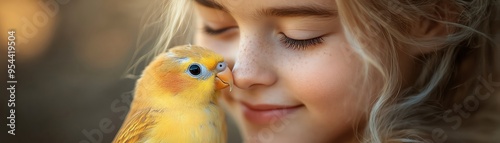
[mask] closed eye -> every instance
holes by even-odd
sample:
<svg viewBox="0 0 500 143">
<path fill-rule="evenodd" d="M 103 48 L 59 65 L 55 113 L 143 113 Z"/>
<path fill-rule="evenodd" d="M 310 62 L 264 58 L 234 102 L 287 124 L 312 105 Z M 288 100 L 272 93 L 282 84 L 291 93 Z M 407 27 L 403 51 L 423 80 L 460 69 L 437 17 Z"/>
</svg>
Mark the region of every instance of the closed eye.
<svg viewBox="0 0 500 143">
<path fill-rule="evenodd" d="M 287 36 L 283 33 L 280 33 L 280 41 L 288 48 L 295 50 L 304 50 L 308 48 L 309 47 L 315 46 L 319 44 L 323 43 L 323 36 L 307 39 L 303 39 L 299 40 L 300 39 L 294 39 Z"/>
<path fill-rule="evenodd" d="M 210 35 L 218 35 L 223 33 L 233 28 L 238 28 L 235 26 L 227 27 L 219 29 L 214 29 L 206 25 L 203 28 L 204 32 Z"/>
</svg>

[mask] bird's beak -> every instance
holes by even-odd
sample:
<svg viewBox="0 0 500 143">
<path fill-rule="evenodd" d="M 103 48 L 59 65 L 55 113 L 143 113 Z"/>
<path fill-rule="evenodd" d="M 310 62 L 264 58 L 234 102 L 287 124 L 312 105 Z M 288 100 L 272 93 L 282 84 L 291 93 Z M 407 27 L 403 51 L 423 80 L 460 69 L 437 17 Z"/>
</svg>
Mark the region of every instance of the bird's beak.
<svg viewBox="0 0 500 143">
<path fill-rule="evenodd" d="M 216 90 L 224 89 L 225 88 L 232 85 L 233 82 L 233 78 L 232 73 L 229 68 L 225 67 L 227 68 L 221 72 L 217 73 L 215 78 L 215 84 Z"/>
</svg>

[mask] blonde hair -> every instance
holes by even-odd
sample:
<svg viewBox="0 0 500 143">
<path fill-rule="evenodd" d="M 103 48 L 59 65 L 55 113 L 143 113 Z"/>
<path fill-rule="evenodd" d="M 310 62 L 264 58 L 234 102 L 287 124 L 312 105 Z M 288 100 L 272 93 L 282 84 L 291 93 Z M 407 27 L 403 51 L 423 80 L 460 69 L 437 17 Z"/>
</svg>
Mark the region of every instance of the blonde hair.
<svg viewBox="0 0 500 143">
<path fill-rule="evenodd" d="M 353 50 L 363 62 L 362 71 L 363 82 L 368 84 L 372 80 L 378 80 L 381 84 L 379 89 L 370 89 L 371 85 L 362 86 L 368 91 L 376 91 L 376 100 L 366 112 L 367 122 L 363 133 L 357 135 L 361 142 L 430 142 L 435 128 L 441 128 L 438 124 L 443 121 L 442 117 L 446 109 L 453 109 L 453 104 L 462 101 L 466 96 L 472 94 L 473 86 L 479 84 L 478 77 L 487 77 L 491 74 L 493 41 L 491 40 L 494 2 L 489 0 L 422 0 L 418 1 L 396 0 L 375 1 L 371 0 L 341 0 L 337 1 L 340 18 L 347 38 Z M 157 5 L 157 9 L 153 7 L 151 13 L 159 13 L 154 10 L 164 10 L 158 14 L 146 17 L 146 24 L 156 24 L 148 28 L 158 26 L 162 28 L 153 28 L 158 37 L 153 49 L 148 52 L 147 56 L 139 57 L 139 61 L 147 62 L 148 58 L 165 51 L 173 45 L 190 43 L 193 37 L 194 28 L 193 23 L 193 0 L 166 0 Z M 405 89 L 401 88 L 402 77 L 398 61 L 398 50 L 403 48 L 436 48 L 432 52 L 416 57 L 422 63 L 422 69 L 416 82 Z M 442 24 L 453 30 L 443 36 L 424 39 L 414 36 L 411 30 L 422 20 L 428 20 L 437 24 Z M 463 75 L 460 66 L 468 56 L 478 62 L 471 69 L 473 74 Z M 447 133 L 455 134 L 458 130 L 447 129 Z M 460 137 L 473 137 L 473 134 Z M 381 78 L 374 79 L 374 75 Z M 446 141 L 453 141 L 452 137 Z M 463 93 L 458 91 L 468 91 Z"/>
<path fill-rule="evenodd" d="M 454 103 L 464 100 L 465 95 L 470 95 L 474 86 L 478 84 L 477 77 L 491 76 L 493 42 L 491 38 L 494 5 L 493 1 L 483 0 L 468 1 L 464 0 L 424 0 L 418 1 L 396 0 L 381 1 L 363 0 L 347 0 L 338 2 L 339 14 L 351 46 L 365 62 L 365 78 L 377 73 L 381 76 L 383 85 L 379 93 L 378 98 L 371 108 L 368 119 L 368 125 L 362 137 L 362 142 L 440 142 L 432 140 L 432 133 L 441 127 L 436 123 L 442 123 L 444 110 L 453 108 Z M 416 82 L 406 89 L 402 89 L 398 83 L 402 82 L 397 53 L 398 48 L 434 48 L 433 52 L 417 57 L 422 65 L 422 70 Z M 441 24 L 450 30 L 448 34 L 425 39 L 417 37 L 412 31 L 424 19 L 432 22 L 436 25 Z M 472 74 L 464 75 L 461 67 L 463 60 L 469 57 L 475 58 L 477 65 L 466 70 L 472 70 Z M 473 139 L 475 135 L 468 134 L 460 138 L 469 137 Z M 457 131 L 447 130 L 451 133 L 458 137 Z M 460 88 L 468 93 L 459 93 Z M 368 45 L 367 43 L 377 43 L 378 45 Z M 493 118 L 498 121 L 498 117 Z"/>
<path fill-rule="evenodd" d="M 136 47 L 137 48 L 128 67 L 123 76 L 125 78 L 133 78 L 137 79 L 137 67 L 141 66 L 141 64 L 146 64 L 159 54 L 167 51 L 168 48 L 177 45 L 183 45 L 192 43 L 195 29 L 192 2 L 192 0 L 155 0 L 146 10 L 141 21 L 141 27 Z"/>
</svg>

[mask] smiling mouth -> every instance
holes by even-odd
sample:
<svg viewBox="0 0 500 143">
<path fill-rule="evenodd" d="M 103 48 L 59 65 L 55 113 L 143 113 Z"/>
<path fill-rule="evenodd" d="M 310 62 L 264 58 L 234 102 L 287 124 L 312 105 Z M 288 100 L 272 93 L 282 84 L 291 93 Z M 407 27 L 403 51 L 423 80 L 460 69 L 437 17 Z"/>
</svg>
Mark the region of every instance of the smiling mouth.
<svg viewBox="0 0 500 143">
<path fill-rule="evenodd" d="M 298 105 L 294 105 L 290 106 L 286 105 L 280 105 L 264 104 L 253 105 L 243 102 L 242 103 L 243 105 L 252 110 L 258 111 L 262 111 L 279 110 L 283 110 L 297 108 L 303 106 L 302 104 Z"/>
<path fill-rule="evenodd" d="M 303 105 L 304 104 L 288 106 L 290 105 L 279 105 L 263 104 L 253 105 L 243 102 L 241 102 L 243 107 L 243 114 L 244 116 L 249 122 L 257 124 L 268 124 L 272 122 L 274 120 L 283 118 L 291 114 L 305 106 Z"/>
</svg>

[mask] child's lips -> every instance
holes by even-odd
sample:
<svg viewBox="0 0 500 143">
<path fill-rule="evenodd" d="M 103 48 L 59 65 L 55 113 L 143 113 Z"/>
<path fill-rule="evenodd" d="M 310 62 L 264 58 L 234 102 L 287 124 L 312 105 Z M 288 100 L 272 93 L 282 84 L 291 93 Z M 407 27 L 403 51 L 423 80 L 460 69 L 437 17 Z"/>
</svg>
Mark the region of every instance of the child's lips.
<svg viewBox="0 0 500 143">
<path fill-rule="evenodd" d="M 245 118 L 249 121 L 256 124 L 268 124 L 274 121 L 275 122 L 289 114 L 290 114 L 304 106 L 303 104 L 295 105 L 284 105 L 262 104 L 256 104 L 252 105 L 244 102 L 241 102 L 243 106 L 243 113 Z"/>
</svg>

